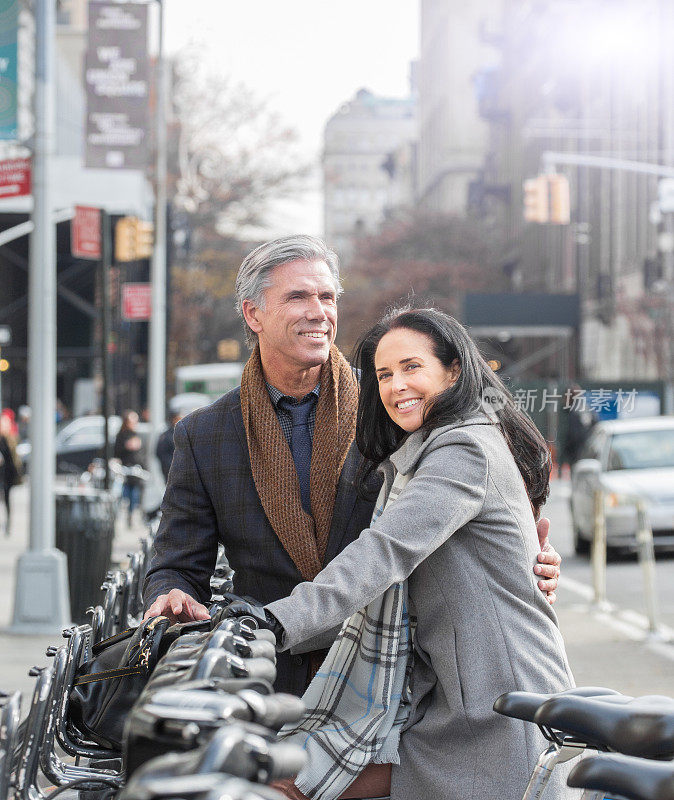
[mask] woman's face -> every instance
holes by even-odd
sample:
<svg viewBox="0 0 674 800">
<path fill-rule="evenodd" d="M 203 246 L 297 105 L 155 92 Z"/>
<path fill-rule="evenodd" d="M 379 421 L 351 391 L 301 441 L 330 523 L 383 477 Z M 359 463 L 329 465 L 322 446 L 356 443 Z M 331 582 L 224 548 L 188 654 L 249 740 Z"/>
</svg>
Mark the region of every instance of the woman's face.
<svg viewBox="0 0 674 800">
<path fill-rule="evenodd" d="M 375 369 L 378 381 L 380 397 L 388 414 L 397 425 L 407 432 L 415 431 L 421 426 L 426 404 L 457 381 L 460 374 L 460 367 L 457 359 L 448 368 L 434 355 L 432 340 L 424 334 L 405 328 L 397 328 L 388 332 L 380 341 L 375 354 Z"/>
</svg>

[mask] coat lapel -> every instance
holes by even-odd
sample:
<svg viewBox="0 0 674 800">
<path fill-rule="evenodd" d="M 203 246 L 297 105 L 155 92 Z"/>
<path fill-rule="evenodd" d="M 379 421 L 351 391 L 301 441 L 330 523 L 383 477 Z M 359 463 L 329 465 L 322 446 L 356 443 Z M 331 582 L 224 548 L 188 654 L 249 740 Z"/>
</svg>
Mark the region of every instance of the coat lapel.
<svg viewBox="0 0 674 800">
<path fill-rule="evenodd" d="M 356 474 L 359 461 L 361 457 L 355 444 L 353 442 L 347 455 L 338 484 L 334 505 L 330 530 L 323 561 L 323 566 L 330 562 L 341 550 L 344 539 L 347 534 L 349 520 L 353 512 L 357 493 L 353 478 Z"/>
</svg>

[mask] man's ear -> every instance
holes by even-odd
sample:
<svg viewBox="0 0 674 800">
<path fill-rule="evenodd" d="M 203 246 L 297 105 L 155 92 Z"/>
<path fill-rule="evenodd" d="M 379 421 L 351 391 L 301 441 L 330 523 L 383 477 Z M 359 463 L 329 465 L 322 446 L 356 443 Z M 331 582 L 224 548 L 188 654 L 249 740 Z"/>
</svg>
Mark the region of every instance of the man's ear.
<svg viewBox="0 0 674 800">
<path fill-rule="evenodd" d="M 242 303 L 242 310 L 245 321 L 254 333 L 258 334 L 262 331 L 262 326 L 258 318 L 259 309 L 251 300 L 244 300 Z"/>
</svg>

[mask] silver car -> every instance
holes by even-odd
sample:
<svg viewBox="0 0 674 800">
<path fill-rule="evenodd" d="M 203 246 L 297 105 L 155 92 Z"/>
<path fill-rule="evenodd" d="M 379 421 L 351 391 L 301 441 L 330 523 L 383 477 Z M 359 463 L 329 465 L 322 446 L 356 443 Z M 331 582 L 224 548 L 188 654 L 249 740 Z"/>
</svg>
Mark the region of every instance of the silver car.
<svg viewBox="0 0 674 800">
<path fill-rule="evenodd" d="M 589 553 L 593 532 L 595 490 L 604 489 L 607 546 L 618 548 L 634 548 L 636 544 L 637 516 L 633 498 L 638 497 L 644 501 L 656 546 L 674 546 L 674 416 L 638 419 L 603 421 L 595 426 L 586 444 L 581 458 L 572 468 L 571 505 L 576 553 Z"/>
</svg>

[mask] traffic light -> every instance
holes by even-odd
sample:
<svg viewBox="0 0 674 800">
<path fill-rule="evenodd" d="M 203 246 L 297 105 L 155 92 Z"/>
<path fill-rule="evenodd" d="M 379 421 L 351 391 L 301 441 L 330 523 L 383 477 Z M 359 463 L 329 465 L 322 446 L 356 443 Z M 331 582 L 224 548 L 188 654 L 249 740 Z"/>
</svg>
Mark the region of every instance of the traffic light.
<svg viewBox="0 0 674 800">
<path fill-rule="evenodd" d="M 524 219 L 528 222 L 543 224 L 547 223 L 561 225 L 566 225 L 570 223 L 570 192 L 568 178 L 564 175 L 551 174 L 543 175 L 524 181 Z"/>
<path fill-rule="evenodd" d="M 153 223 L 137 219 L 136 222 L 136 258 L 141 259 L 146 259 L 152 257 L 154 242 L 154 227 Z"/>
<path fill-rule="evenodd" d="M 565 175 L 555 174 L 547 176 L 549 191 L 549 203 L 550 209 L 549 222 L 553 224 L 566 225 L 570 224 L 570 196 L 569 181 Z"/>
<path fill-rule="evenodd" d="M 115 225 L 115 261 L 120 262 L 125 262 L 148 258 L 152 257 L 154 241 L 154 225 L 150 222 L 141 220 L 136 217 L 122 217 Z"/>
<path fill-rule="evenodd" d="M 541 175 L 534 178 L 525 180 L 523 185 L 524 191 L 524 221 L 542 224 L 549 222 L 549 210 L 548 181 L 546 175 Z"/>
<path fill-rule="evenodd" d="M 126 262 L 135 260 L 135 217 L 123 217 L 116 222 L 115 229 L 115 239 L 114 244 L 115 260 L 118 262 Z"/>
</svg>

